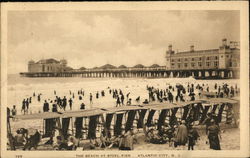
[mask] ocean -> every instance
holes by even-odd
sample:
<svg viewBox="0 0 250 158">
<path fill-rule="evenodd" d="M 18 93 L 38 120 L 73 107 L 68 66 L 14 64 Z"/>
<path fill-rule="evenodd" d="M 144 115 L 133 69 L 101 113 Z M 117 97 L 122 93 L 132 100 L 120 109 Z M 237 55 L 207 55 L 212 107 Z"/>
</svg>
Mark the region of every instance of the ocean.
<svg viewBox="0 0 250 158">
<path fill-rule="evenodd" d="M 160 89 L 166 89 L 168 85 L 174 86 L 177 84 L 182 84 L 186 85 L 189 83 L 198 84 L 203 84 L 210 87 L 210 91 L 214 91 L 214 84 L 216 83 L 219 85 L 226 83 L 230 86 L 234 86 L 237 84 L 239 88 L 239 80 L 196 80 L 193 78 L 160 78 L 156 79 L 138 78 L 82 78 L 78 77 L 52 78 L 35 78 L 21 77 L 17 74 L 13 75 L 8 75 L 8 107 L 13 107 L 11 106 L 16 105 L 18 112 L 20 112 L 23 99 L 33 96 L 34 91 L 36 94 L 41 93 L 41 102 L 38 102 L 36 97 L 32 97 L 32 103 L 30 106 L 30 112 L 33 113 L 41 111 L 43 106 L 44 100 L 54 100 L 55 96 L 54 94 L 54 90 L 56 91 L 57 95 L 61 97 L 65 96 L 68 98 L 70 97 L 69 92 L 74 93 L 76 98 L 73 101 L 73 109 L 78 110 L 82 101 L 86 104 L 87 108 L 98 107 L 102 108 L 115 106 L 115 101 L 109 93 L 109 89 L 121 89 L 125 95 L 130 92 L 130 98 L 132 99 L 132 103 L 139 95 L 142 101 L 148 98 L 148 94 L 146 89 L 147 85 L 149 86 L 153 86 Z M 85 94 L 83 100 L 79 101 L 77 93 L 80 89 L 84 90 Z M 104 89 L 106 96 L 96 99 L 95 95 L 98 91 L 100 93 Z M 91 92 L 93 96 L 93 105 L 90 106 L 89 97 Z"/>
</svg>

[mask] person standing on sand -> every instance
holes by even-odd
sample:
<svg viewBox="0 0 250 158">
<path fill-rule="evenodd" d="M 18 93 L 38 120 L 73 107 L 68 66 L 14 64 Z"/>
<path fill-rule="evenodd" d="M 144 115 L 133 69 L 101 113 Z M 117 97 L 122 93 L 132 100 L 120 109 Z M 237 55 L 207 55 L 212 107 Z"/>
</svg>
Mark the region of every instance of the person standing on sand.
<svg viewBox="0 0 250 158">
<path fill-rule="evenodd" d="M 29 107 L 29 98 L 27 98 L 25 103 L 26 105 L 26 109 L 28 113 Z"/>
<path fill-rule="evenodd" d="M 71 98 L 70 97 L 69 102 L 70 110 L 72 110 L 72 104 L 73 102 Z"/>
<path fill-rule="evenodd" d="M 16 109 L 16 105 L 13 105 L 13 107 L 11 111 L 12 115 L 13 116 L 16 116 L 17 110 Z M 15 120 L 15 118 L 13 117 L 12 120 Z"/>
<path fill-rule="evenodd" d="M 215 83 L 214 89 L 217 90 L 217 83 Z"/>
<path fill-rule="evenodd" d="M 49 105 L 46 100 L 45 100 L 44 104 L 43 109 L 44 112 L 48 112 L 49 110 Z"/>
<path fill-rule="evenodd" d="M 116 98 L 117 96 L 117 95 L 116 93 L 114 89 L 113 92 L 113 98 Z"/>
<path fill-rule="evenodd" d="M 199 135 L 196 129 L 194 129 L 192 124 L 189 125 L 188 136 L 188 150 L 194 150 L 194 147 L 195 143 L 199 137 Z"/>
<path fill-rule="evenodd" d="M 117 96 L 116 105 L 117 108 L 119 104 L 120 107 L 121 105 L 121 104 L 119 96 Z"/>
<path fill-rule="evenodd" d="M 80 109 L 83 110 L 85 109 L 85 104 L 83 102 L 80 106 Z"/>
<path fill-rule="evenodd" d="M 125 150 L 133 150 L 134 148 L 134 140 L 133 129 L 131 129 L 125 133 L 125 141 L 124 142 Z"/>
<path fill-rule="evenodd" d="M 170 103 L 173 103 L 173 95 L 169 90 L 168 95 L 168 99 Z"/>
<path fill-rule="evenodd" d="M 185 146 L 187 142 L 188 135 L 188 131 L 186 125 L 185 126 L 185 122 L 183 119 L 177 130 L 177 133 L 175 141 L 175 147 L 179 146 L 177 145 L 181 146 Z"/>
<path fill-rule="evenodd" d="M 26 103 L 25 99 L 23 99 L 21 113 L 23 110 L 25 115 L 26 109 Z"/>
<path fill-rule="evenodd" d="M 32 103 L 32 97 L 29 98 L 29 103 Z"/>
<path fill-rule="evenodd" d="M 55 99 L 53 106 L 52 104 L 52 112 L 58 112 L 56 101 Z"/>
<path fill-rule="evenodd" d="M 62 98 L 63 103 L 63 107 L 64 111 L 66 110 L 67 102 L 66 96 L 64 96 L 63 100 Z"/>
<path fill-rule="evenodd" d="M 39 103 L 41 99 L 41 97 L 40 95 L 42 94 L 38 94 L 37 99 Z"/>
<path fill-rule="evenodd" d="M 62 109 L 62 100 L 59 96 L 57 102 L 58 106 L 59 104 L 60 109 Z"/>
<path fill-rule="evenodd" d="M 221 139 L 220 132 L 220 130 L 219 125 L 216 124 L 214 119 L 211 120 L 211 124 L 208 128 L 208 136 L 210 147 L 210 149 L 219 150 L 221 150 L 219 137 L 219 135 Z"/>
<path fill-rule="evenodd" d="M 121 94 L 121 104 L 124 105 L 124 96 L 125 95 Z"/>
<path fill-rule="evenodd" d="M 90 104 L 93 104 L 92 98 L 93 99 L 92 93 L 90 93 L 90 99 L 89 97 L 90 101 Z"/>
<path fill-rule="evenodd" d="M 96 99 L 100 98 L 99 97 L 99 92 L 97 91 L 96 95 Z"/>
</svg>

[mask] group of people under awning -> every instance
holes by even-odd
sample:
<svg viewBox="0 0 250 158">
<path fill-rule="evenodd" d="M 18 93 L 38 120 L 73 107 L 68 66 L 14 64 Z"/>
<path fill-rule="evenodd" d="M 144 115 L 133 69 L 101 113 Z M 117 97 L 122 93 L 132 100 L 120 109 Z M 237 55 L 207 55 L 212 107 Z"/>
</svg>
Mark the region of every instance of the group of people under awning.
<svg viewBox="0 0 250 158">
<path fill-rule="evenodd" d="M 19 148 L 21 148 L 23 150 L 31 150 L 32 148 L 37 149 L 39 143 L 41 139 L 41 135 L 39 131 L 37 129 L 36 132 L 34 134 L 30 135 L 27 133 L 29 133 L 27 129 L 23 128 L 21 128 L 17 130 L 15 135 L 13 136 L 11 133 L 10 138 L 8 144 L 12 143 L 12 145 L 14 149 L 15 150 Z"/>
<path fill-rule="evenodd" d="M 100 139 L 100 147 L 103 148 L 118 148 L 120 150 L 133 150 L 134 148 L 134 143 L 136 143 L 137 142 L 136 135 L 133 130 L 134 129 L 131 129 L 126 132 L 123 132 L 119 135 L 112 137 L 110 136 L 112 135 L 106 135 L 104 131 L 103 130 Z"/>
<path fill-rule="evenodd" d="M 180 147 L 184 150 L 188 144 L 188 150 L 194 150 L 194 147 L 199 138 L 199 134 L 197 130 L 193 128 L 193 124 L 188 124 L 183 120 L 177 124 L 173 125 L 169 124 L 163 124 L 161 128 L 157 129 L 153 127 L 149 127 L 145 134 L 146 138 L 145 137 L 146 142 L 154 144 L 168 144 L 172 147 Z M 109 130 L 102 130 L 99 140 L 97 140 L 96 136 L 95 131 L 89 131 L 88 136 L 89 141 L 90 139 L 90 149 L 105 148 L 107 149 L 116 147 L 120 150 L 134 150 L 134 143 L 137 143 L 136 134 L 131 126 L 129 129 L 123 130 L 118 134 L 112 137 Z M 71 133 L 70 130 L 66 131 L 66 135 L 61 135 L 60 132 L 65 133 L 58 128 L 54 128 L 50 135 L 50 139 L 44 144 L 48 144 L 52 145 L 54 150 L 75 150 L 79 145 L 79 139 L 75 138 Z M 12 136 L 13 141 L 15 146 L 23 146 L 22 150 L 31 150 L 32 148 L 37 149 L 38 145 L 41 140 L 41 135 L 38 130 L 32 135 L 28 135 L 28 130 L 23 128 L 16 131 L 16 135 Z M 209 141 L 210 149 L 221 150 L 220 145 L 220 129 L 219 124 L 217 120 L 213 118 L 213 115 L 207 115 L 207 118 L 203 122 L 203 124 L 206 124 L 206 131 L 207 137 Z M 93 118 L 93 122 L 89 124 L 91 129 L 95 129 L 96 125 L 95 123 L 96 118 Z"/>
<path fill-rule="evenodd" d="M 146 142 L 148 142 L 154 144 L 164 144 L 169 143 L 169 146 L 175 148 L 179 146 L 181 149 L 185 149 L 187 144 L 188 146 L 188 150 L 194 150 L 194 147 L 199 139 L 199 134 L 195 127 L 194 129 L 192 124 L 188 124 L 188 126 L 184 120 L 178 123 L 180 124 L 175 126 L 169 125 L 163 125 L 163 127 L 159 130 L 153 128 L 149 128 L 146 134 Z M 216 123 L 214 119 L 209 120 L 209 124 L 206 129 L 207 131 L 207 136 L 209 141 L 210 149 L 219 150 L 221 150 L 220 145 L 220 139 L 218 138 L 221 138 L 220 133 L 220 128 L 218 123 Z"/>
</svg>

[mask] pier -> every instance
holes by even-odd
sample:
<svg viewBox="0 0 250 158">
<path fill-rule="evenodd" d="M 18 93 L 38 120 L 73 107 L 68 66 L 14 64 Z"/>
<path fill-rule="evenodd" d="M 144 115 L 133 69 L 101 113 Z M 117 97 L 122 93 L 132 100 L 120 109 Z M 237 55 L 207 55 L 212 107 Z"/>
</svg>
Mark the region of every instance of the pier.
<svg viewBox="0 0 250 158">
<path fill-rule="evenodd" d="M 92 68 L 88 68 L 82 67 L 78 69 L 74 69 L 68 66 L 67 65 L 67 61 L 64 59 L 60 60 L 56 60 L 52 58 L 48 59 L 43 59 L 36 62 L 32 60 L 28 62 L 28 72 L 24 72 L 20 73 L 21 76 L 26 77 L 72 77 L 95 78 L 176 78 L 193 77 L 197 79 L 228 79 L 239 78 L 240 66 L 240 53 L 239 44 L 235 45 L 232 45 L 232 40 L 228 46 L 227 39 L 222 39 L 222 43 L 219 48 L 213 49 L 199 50 L 195 50 L 193 45 L 191 46 L 189 51 L 180 52 L 176 52 L 172 49 L 172 45 L 169 45 L 168 49 L 165 53 L 165 58 L 166 66 L 160 66 L 156 64 L 149 66 L 145 66 L 141 64 L 138 64 L 133 67 L 127 67 L 123 65 L 117 67 L 113 65 L 108 64 L 98 67 Z"/>
<path fill-rule="evenodd" d="M 183 70 L 168 70 L 164 68 L 160 67 L 161 68 L 126 68 L 120 69 L 122 68 L 110 69 L 91 69 L 79 70 L 75 70 L 60 72 L 22 72 L 19 74 L 23 77 L 72 77 L 93 78 L 178 78 L 193 77 L 197 79 L 230 79 L 239 78 L 239 70 L 237 69 L 205 69 Z"/>
</svg>

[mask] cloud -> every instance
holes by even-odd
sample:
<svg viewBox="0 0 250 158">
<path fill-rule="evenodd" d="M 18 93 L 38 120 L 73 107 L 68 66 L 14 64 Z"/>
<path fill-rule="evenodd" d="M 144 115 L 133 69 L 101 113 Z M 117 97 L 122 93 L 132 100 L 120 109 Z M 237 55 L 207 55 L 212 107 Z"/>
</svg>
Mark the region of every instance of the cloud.
<svg viewBox="0 0 250 158">
<path fill-rule="evenodd" d="M 174 49 L 178 49 L 180 51 L 189 49 L 189 46 L 194 44 L 196 49 L 218 48 L 222 38 L 226 37 L 231 40 L 239 40 L 239 21 L 238 12 L 223 11 L 214 13 L 213 11 L 116 11 L 83 11 L 67 12 L 61 11 L 57 12 L 51 11 L 26 11 L 18 12 L 12 12 L 8 14 L 8 73 L 15 73 L 27 71 L 27 62 L 32 59 L 36 61 L 43 58 L 68 59 L 68 65 L 74 68 L 101 66 L 108 63 L 118 66 L 122 64 L 132 66 L 140 63 L 148 66 L 156 63 L 160 65 L 165 65 L 164 57 L 168 44 L 173 44 Z"/>
</svg>

